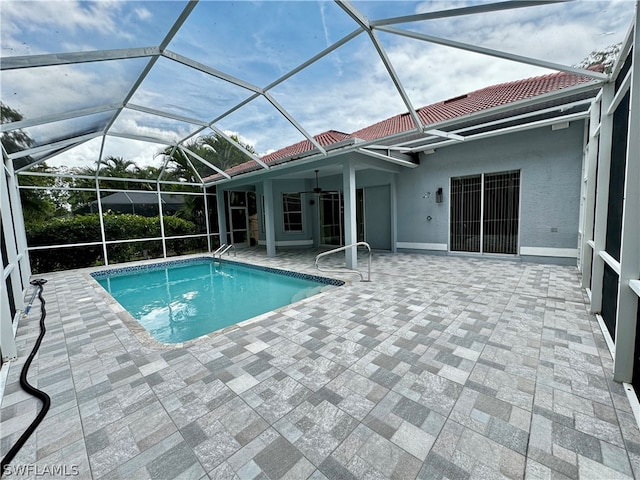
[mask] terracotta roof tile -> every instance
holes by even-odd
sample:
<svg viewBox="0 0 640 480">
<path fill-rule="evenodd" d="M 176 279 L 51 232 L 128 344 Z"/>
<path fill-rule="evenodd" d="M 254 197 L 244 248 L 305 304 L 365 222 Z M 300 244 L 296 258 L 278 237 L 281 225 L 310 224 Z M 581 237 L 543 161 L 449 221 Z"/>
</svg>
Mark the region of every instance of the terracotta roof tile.
<svg viewBox="0 0 640 480">
<path fill-rule="evenodd" d="M 313 150 L 316 147 L 308 140 L 304 140 L 295 144 L 294 144 L 261 157 L 261 159 L 267 163 L 281 158 L 288 157 Z M 349 134 L 333 130 L 330 130 L 314 136 L 314 139 L 323 147 L 342 141 L 350 137 Z"/>
<path fill-rule="evenodd" d="M 416 112 L 424 125 L 430 125 L 467 115 L 491 108 L 540 95 L 590 81 L 589 77 L 560 72 L 486 87 L 466 94 L 420 108 Z M 383 138 L 394 134 L 416 130 L 410 113 L 404 112 L 349 134 L 333 130 L 329 130 L 313 137 L 323 147 L 352 138 L 368 141 Z M 294 160 L 296 156 L 312 151 L 316 147 L 308 140 L 304 140 L 263 156 L 261 160 L 268 164 L 273 164 Z M 261 169 L 253 160 L 230 168 L 226 172 L 232 176 Z M 207 179 L 212 179 L 222 177 L 218 174 Z M 602 71 L 602 67 L 598 66 L 592 69 Z"/>
</svg>

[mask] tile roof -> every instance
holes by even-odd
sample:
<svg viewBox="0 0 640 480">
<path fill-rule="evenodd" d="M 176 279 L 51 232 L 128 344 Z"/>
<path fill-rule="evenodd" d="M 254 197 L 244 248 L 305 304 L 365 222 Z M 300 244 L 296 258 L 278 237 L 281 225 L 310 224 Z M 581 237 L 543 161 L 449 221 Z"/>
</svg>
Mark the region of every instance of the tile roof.
<svg viewBox="0 0 640 480">
<path fill-rule="evenodd" d="M 491 86 L 420 108 L 416 111 L 423 125 L 428 126 L 447 120 L 469 115 L 480 111 L 559 90 L 591 81 L 590 77 L 560 72 Z M 349 139 L 357 139 L 368 141 L 383 138 L 394 134 L 416 130 L 410 113 L 404 112 L 349 134 L 332 130 L 313 136 L 315 140 L 324 147 Z M 293 160 L 298 156 L 314 150 L 315 146 L 308 140 L 304 140 L 263 156 L 261 160 L 267 164 L 275 164 Z M 225 171 L 232 176 L 262 168 L 251 160 L 247 162 L 233 167 Z M 208 180 L 222 177 L 218 174 L 208 178 Z M 599 66 L 592 69 L 602 71 Z"/>
</svg>

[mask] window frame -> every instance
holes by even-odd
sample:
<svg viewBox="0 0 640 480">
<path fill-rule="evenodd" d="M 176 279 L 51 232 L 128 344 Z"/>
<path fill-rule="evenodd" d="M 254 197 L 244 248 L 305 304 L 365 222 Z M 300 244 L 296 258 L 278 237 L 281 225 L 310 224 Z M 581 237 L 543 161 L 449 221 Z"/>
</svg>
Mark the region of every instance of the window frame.
<svg viewBox="0 0 640 480">
<path fill-rule="evenodd" d="M 285 234 L 298 234 L 304 232 L 304 224 L 303 201 L 302 194 L 299 192 L 282 192 L 282 220 L 283 230 Z M 287 199 L 296 198 L 299 200 L 299 210 L 295 210 L 291 209 L 291 203 L 287 203 Z M 291 215 L 299 214 L 300 218 L 300 222 L 291 223 Z M 299 229 L 292 228 L 293 225 L 298 226 L 299 224 Z"/>
</svg>

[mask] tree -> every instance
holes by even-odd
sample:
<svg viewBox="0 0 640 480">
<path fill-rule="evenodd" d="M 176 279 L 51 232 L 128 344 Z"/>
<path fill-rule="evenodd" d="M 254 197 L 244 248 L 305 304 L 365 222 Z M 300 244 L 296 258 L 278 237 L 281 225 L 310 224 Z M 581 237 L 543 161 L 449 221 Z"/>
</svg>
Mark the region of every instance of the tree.
<svg viewBox="0 0 640 480">
<path fill-rule="evenodd" d="M 38 223 L 54 216 L 67 215 L 67 195 L 66 191 L 48 189 L 47 187 L 61 186 L 62 181 L 58 178 L 54 177 L 20 175 L 18 183 L 22 186 L 28 186 L 41 187 L 37 189 L 20 189 L 20 195 L 25 223 L 29 224 Z M 20 129 L 17 129 L 2 133 L 2 143 L 6 151 L 10 154 L 31 148 L 35 143 L 29 136 Z M 23 120 L 23 114 L 0 101 L 0 116 L 2 125 Z M 31 168 L 31 171 L 43 173 L 55 173 L 55 169 L 51 169 L 44 162 Z M 30 164 L 34 160 L 29 156 L 25 156 L 14 161 L 14 166 L 18 167 Z"/>
<path fill-rule="evenodd" d="M 19 175 L 19 184 L 23 187 L 39 187 L 35 189 L 20 188 L 20 194 L 22 207 L 25 224 L 30 225 L 42 223 L 53 217 L 59 217 L 69 215 L 69 191 L 57 189 L 66 186 L 62 179 L 52 176 L 41 176 Z M 31 172 L 44 173 L 57 173 L 57 169 L 47 166 L 44 162 L 30 169 Z M 59 187 L 54 189 L 51 187 Z"/>
<path fill-rule="evenodd" d="M 211 158 L 203 157 L 222 170 L 226 170 L 236 165 L 246 162 L 251 159 L 245 153 L 240 151 L 236 146 L 220 135 L 215 134 L 213 135 L 205 136 L 198 138 L 198 143 L 209 152 L 207 156 Z M 252 146 L 242 144 L 236 134 L 229 137 L 241 145 L 252 154 L 256 153 Z"/>
<path fill-rule="evenodd" d="M 250 160 L 248 156 L 225 138 L 217 133 L 200 137 L 185 144 L 183 147 L 193 152 L 221 170 L 226 170 L 234 166 Z M 168 176 L 179 181 L 192 182 L 197 182 L 198 180 L 189 163 L 190 161 L 202 179 L 217 172 L 198 160 L 184 155 L 181 150 L 176 148 L 166 171 Z M 238 143 L 249 152 L 255 154 L 253 147 L 240 142 L 237 136 L 231 135 L 231 139 Z M 170 156 L 175 147 L 168 147 L 158 155 Z"/>
<path fill-rule="evenodd" d="M 5 149 L 9 154 L 30 148 L 34 143 L 32 139 L 20 129 L 2 133 L 2 143 Z M 2 125 L 23 120 L 23 115 L 16 110 L 8 106 L 2 102 L 0 102 L 0 116 Z"/>
<path fill-rule="evenodd" d="M 604 65 L 604 74 L 610 74 L 617 59 L 620 54 L 622 47 L 622 42 L 614 45 L 611 45 L 601 50 L 594 50 L 584 59 L 579 63 L 576 66 L 580 68 L 587 68 L 598 65 Z"/>
<path fill-rule="evenodd" d="M 98 174 L 103 177 L 126 178 L 136 177 L 140 170 L 134 161 L 125 159 L 121 157 L 110 156 L 99 162 L 105 166 L 100 168 L 99 169 Z M 104 181 L 104 188 L 123 189 L 129 189 L 129 182 L 126 180 L 111 180 L 109 181 Z"/>
</svg>

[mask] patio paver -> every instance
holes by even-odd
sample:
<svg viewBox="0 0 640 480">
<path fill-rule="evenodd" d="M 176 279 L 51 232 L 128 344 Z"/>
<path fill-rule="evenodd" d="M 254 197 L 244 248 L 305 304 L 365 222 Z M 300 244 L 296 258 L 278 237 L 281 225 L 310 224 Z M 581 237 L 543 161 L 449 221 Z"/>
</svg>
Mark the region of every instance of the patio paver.
<svg viewBox="0 0 640 480">
<path fill-rule="evenodd" d="M 326 274 L 345 279 L 350 283 L 260 317 L 258 321 L 173 347 L 154 343 L 88 279 L 85 271 L 46 274 L 44 296 L 47 303 L 47 333 L 30 371 L 30 381 L 52 397 L 51 411 L 11 465 L 36 465 L 39 471 L 64 464 L 78 470 L 75 478 L 170 479 L 306 479 L 562 478 L 625 479 L 640 475 L 640 433 L 622 385 L 612 381 L 612 361 L 596 319 L 589 313 L 576 268 L 497 259 L 375 252 L 370 283 L 358 281 L 353 274 Z M 1 448 L 3 456 L 34 417 L 39 405 L 18 387 L 19 372 L 38 334 L 38 302 L 20 323 L 17 338 L 20 358 L 10 369 L 1 410 Z M 313 268 L 314 251 L 280 249 L 277 256 L 269 259 L 263 249 L 238 250 L 238 261 L 318 274 Z M 6 478 L 51 478 L 31 472 Z"/>
</svg>

